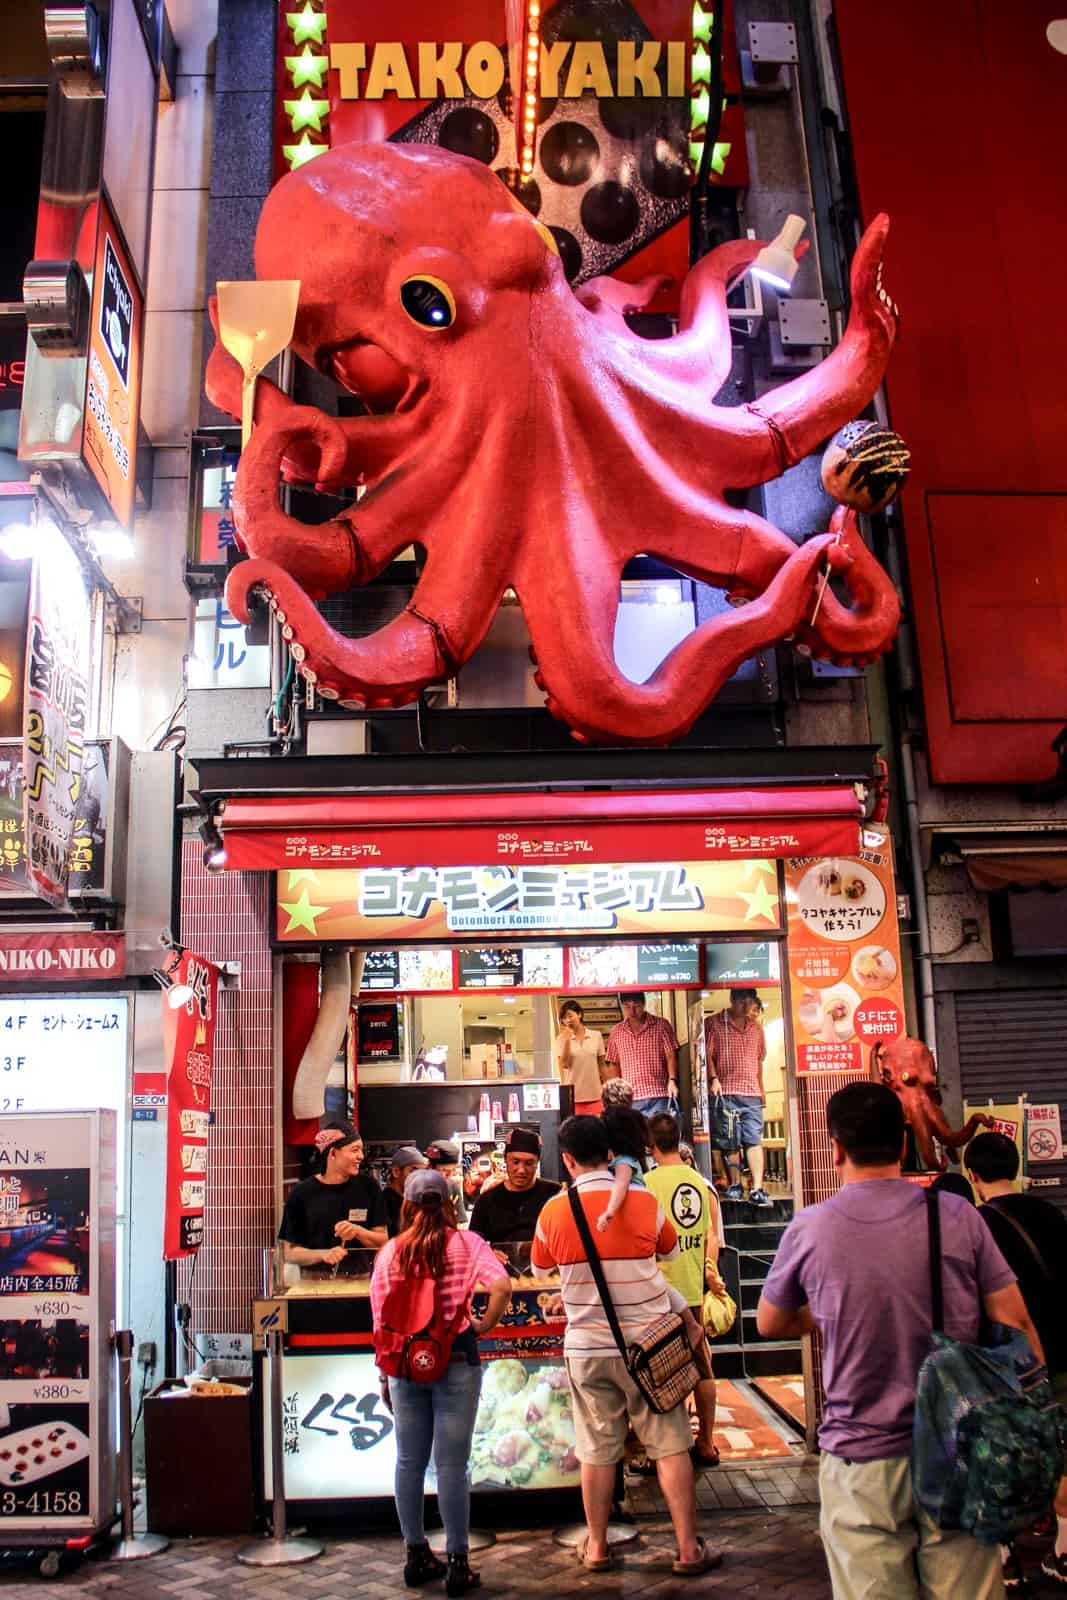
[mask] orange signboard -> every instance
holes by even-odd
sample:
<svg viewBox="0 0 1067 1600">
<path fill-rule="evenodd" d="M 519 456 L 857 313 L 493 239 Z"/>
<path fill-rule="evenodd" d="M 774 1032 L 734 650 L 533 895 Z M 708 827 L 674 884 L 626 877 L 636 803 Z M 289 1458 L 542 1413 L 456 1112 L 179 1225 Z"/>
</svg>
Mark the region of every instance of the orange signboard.
<svg viewBox="0 0 1067 1600">
<path fill-rule="evenodd" d="M 867 824 L 861 831 L 861 849 L 856 857 L 799 858 L 785 862 L 790 988 L 798 1074 L 820 1071 L 863 1072 L 869 1063 L 869 1046 L 906 1032 L 899 932 L 891 839 L 885 827 Z"/>
<path fill-rule="evenodd" d="M 407 941 L 450 942 L 473 934 L 506 936 L 597 933 L 611 937 L 774 929 L 781 925 L 775 862 L 769 860 L 571 865 L 541 864 L 389 867 L 330 870 L 296 869 L 277 873 L 277 937 L 284 942 L 339 942 L 378 945 Z"/>
<path fill-rule="evenodd" d="M 93 280 L 83 455 L 119 523 L 128 528 L 133 514 L 143 330 L 143 298 L 106 201 L 99 207 L 99 222 Z"/>
</svg>

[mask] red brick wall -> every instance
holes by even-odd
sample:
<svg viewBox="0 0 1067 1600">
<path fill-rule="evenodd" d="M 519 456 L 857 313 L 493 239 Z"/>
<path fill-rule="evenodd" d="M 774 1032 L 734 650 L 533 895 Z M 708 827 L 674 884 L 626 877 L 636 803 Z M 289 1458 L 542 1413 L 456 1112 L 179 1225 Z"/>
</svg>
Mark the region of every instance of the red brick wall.
<svg viewBox="0 0 1067 1600">
<path fill-rule="evenodd" d="M 263 1250 L 272 1243 L 274 1229 L 273 1138 L 274 1062 L 272 960 L 269 946 L 270 880 L 268 873 L 206 872 L 199 838 L 183 840 L 181 867 L 181 942 L 211 960 L 241 963 L 240 990 L 220 991 L 212 1093 L 213 1122 L 209 1142 L 204 1244 L 194 1265 L 181 1264 L 179 1294 L 191 1302 L 193 1333 L 228 1333 L 249 1331 L 251 1299 L 261 1290 Z"/>
</svg>

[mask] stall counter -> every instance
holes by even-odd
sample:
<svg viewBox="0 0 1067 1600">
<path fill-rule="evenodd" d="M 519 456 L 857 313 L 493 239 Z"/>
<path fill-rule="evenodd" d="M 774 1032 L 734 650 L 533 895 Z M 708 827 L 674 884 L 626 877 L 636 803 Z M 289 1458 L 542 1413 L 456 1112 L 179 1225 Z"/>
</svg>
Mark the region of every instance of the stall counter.
<svg viewBox="0 0 1067 1600">
<path fill-rule="evenodd" d="M 283 1355 L 284 1435 L 287 1503 L 299 1514 L 342 1512 L 351 1501 L 392 1496 L 396 1458 L 394 1421 L 381 1398 L 374 1359 L 368 1277 L 341 1277 L 304 1271 L 298 1281 L 278 1287 L 276 1298 L 285 1299 L 288 1324 Z M 514 1277 L 511 1304 L 501 1324 L 479 1344 L 483 1360 L 483 1386 L 471 1455 L 471 1480 L 474 1493 L 578 1488 L 579 1480 L 570 1397 L 562 1356 L 564 1322 L 558 1314 L 559 1281 Z M 261 1485 L 264 1499 L 271 1500 L 269 1388 L 264 1358 L 258 1354 L 255 1365 L 255 1409 L 260 1422 Z M 435 1492 L 432 1465 L 426 1481 L 428 1492 Z"/>
</svg>

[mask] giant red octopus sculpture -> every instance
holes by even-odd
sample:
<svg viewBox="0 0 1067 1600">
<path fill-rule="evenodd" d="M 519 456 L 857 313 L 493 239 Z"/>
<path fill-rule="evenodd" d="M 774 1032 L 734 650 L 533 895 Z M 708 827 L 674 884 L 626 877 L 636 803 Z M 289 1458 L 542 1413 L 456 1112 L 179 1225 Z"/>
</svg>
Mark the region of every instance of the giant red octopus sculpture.
<svg viewBox="0 0 1067 1600">
<path fill-rule="evenodd" d="M 945 1117 L 936 1083 L 936 1069 L 931 1050 L 920 1040 L 900 1036 L 885 1044 L 878 1043 L 872 1048 L 871 1071 L 900 1098 L 906 1123 L 912 1128 L 923 1171 L 944 1170 L 946 1163 L 935 1150 L 935 1139 L 948 1151 L 954 1163 L 958 1161 L 957 1149 L 969 1142 L 980 1127 L 993 1127 L 993 1119 L 983 1114 L 973 1114 L 960 1130 L 952 1130 Z"/>
<path fill-rule="evenodd" d="M 858 246 L 851 274 L 852 306 L 845 336 L 826 361 L 753 404 L 732 408 L 713 403 L 732 365 L 726 291 L 761 250 L 761 241 L 727 242 L 700 261 L 683 283 L 677 336 L 652 341 L 633 334 L 623 313 L 648 303 L 664 281 L 593 280 L 575 292 L 567 282 L 553 238 L 484 165 L 434 147 L 385 143 L 337 147 L 283 178 L 267 198 L 256 234 L 257 276 L 302 280 L 292 348 L 363 401 L 369 414 L 341 420 L 293 403 L 271 383 L 259 383 L 255 430 L 237 471 L 233 506 L 239 542 L 250 557 L 228 577 L 227 603 L 246 622 L 253 590 L 268 596 L 304 678 L 344 706 L 396 705 L 457 670 L 475 652 L 509 587 L 524 610 L 546 705 L 581 739 L 665 744 L 686 730 L 744 658 L 788 636 L 833 659 L 862 664 L 888 649 L 900 616 L 896 590 L 861 539 L 853 511 L 839 507 L 828 531 L 798 547 L 764 518 L 729 504 L 726 492 L 768 482 L 817 447 L 868 403 L 882 379 L 896 332 L 896 308 L 880 284 L 888 219 L 877 217 Z M 613 645 L 620 577 L 629 559 L 642 551 L 745 602 L 697 626 L 643 684 L 627 680 L 615 662 Z M 367 638 L 345 639 L 324 621 L 312 601 L 366 583 L 413 541 L 425 550 L 425 565 L 409 603 L 398 616 Z M 279 508 L 282 465 L 288 475 L 323 484 L 366 485 L 359 502 L 325 525 L 303 525 Z M 240 414 L 240 373 L 219 345 L 207 365 L 207 393 L 221 409 Z M 826 586 L 830 572 L 844 581 L 850 604 Z"/>
</svg>

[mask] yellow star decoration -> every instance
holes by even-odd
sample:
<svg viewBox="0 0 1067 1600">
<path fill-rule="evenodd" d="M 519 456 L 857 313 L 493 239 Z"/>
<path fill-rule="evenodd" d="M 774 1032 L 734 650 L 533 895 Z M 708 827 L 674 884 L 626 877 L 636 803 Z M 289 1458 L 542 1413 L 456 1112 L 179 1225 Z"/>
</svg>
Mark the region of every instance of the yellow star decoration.
<svg viewBox="0 0 1067 1600">
<path fill-rule="evenodd" d="M 307 2 L 299 13 L 286 13 L 286 21 L 294 36 L 294 45 L 298 46 L 306 41 L 313 41 L 318 44 L 322 45 L 327 19 L 325 13 L 314 11 L 311 0 Z"/>
<path fill-rule="evenodd" d="M 328 65 L 328 56 L 313 54 L 310 47 L 306 45 L 302 53 L 296 56 L 286 56 L 285 66 L 293 81 L 294 90 L 310 84 L 321 90 Z"/>
<path fill-rule="evenodd" d="M 293 892 L 299 882 L 308 881 L 317 885 L 318 875 L 315 869 L 289 869 L 287 873 L 289 891 Z"/>
<path fill-rule="evenodd" d="M 744 919 L 746 923 L 760 917 L 768 921 L 774 922 L 777 896 L 770 893 L 765 883 L 760 881 L 754 891 L 739 891 L 739 897 L 746 902 L 749 908 Z"/>
<path fill-rule="evenodd" d="M 279 908 L 289 916 L 289 924 L 285 931 L 286 936 L 298 928 L 305 929 L 314 935 L 317 931 L 315 923 L 318 915 L 326 911 L 328 907 L 311 904 L 309 891 L 306 886 L 296 900 L 288 903 L 279 902 Z"/>
<path fill-rule="evenodd" d="M 310 90 L 306 90 L 299 100 L 284 100 L 284 109 L 291 122 L 293 134 L 299 133 L 303 129 L 312 128 L 319 133 L 323 132 L 322 124 L 323 118 L 329 114 L 329 100 L 312 98 Z"/>
<path fill-rule="evenodd" d="M 313 143 L 306 130 L 301 140 L 295 145 L 286 144 L 282 146 L 284 156 L 289 164 L 291 170 L 296 170 L 319 155 L 327 151 L 330 147 L 324 143 Z"/>
</svg>

